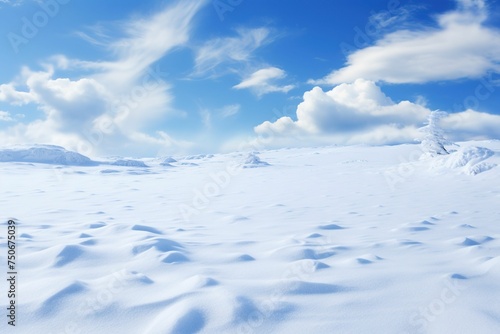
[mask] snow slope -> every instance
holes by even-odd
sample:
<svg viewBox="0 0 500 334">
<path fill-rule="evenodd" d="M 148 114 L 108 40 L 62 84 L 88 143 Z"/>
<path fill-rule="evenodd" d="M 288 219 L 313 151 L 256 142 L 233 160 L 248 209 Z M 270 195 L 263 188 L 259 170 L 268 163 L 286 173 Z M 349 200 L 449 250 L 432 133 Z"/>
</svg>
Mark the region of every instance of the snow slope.
<svg viewBox="0 0 500 334">
<path fill-rule="evenodd" d="M 249 155 L 241 153 L 176 159 L 176 168 L 166 168 L 147 160 L 148 167 L 112 166 L 112 172 L 104 166 L 78 167 L 0 163 L 1 206 L 3 215 L 0 237 L 0 263 L 6 263 L 6 221 L 9 216 L 18 220 L 19 284 L 17 329 L 8 328 L 5 319 L 0 322 L 0 333 L 441 333 L 497 333 L 500 326 L 500 167 L 500 142 L 496 141 L 462 143 L 454 154 L 433 158 L 423 157 L 418 145 L 378 147 L 330 147 L 260 151 L 258 160 L 268 162 L 267 168 L 243 168 Z M 7 285 L 4 279 L 0 284 L 0 306 L 5 310 Z M 181 165 L 190 161 L 196 165 Z"/>
</svg>

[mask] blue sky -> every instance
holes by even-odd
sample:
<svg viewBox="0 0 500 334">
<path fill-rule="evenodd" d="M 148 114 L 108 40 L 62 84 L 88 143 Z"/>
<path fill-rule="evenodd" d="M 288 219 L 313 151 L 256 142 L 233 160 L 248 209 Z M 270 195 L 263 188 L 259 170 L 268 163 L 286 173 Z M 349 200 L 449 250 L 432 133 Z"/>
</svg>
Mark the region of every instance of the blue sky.
<svg viewBox="0 0 500 334">
<path fill-rule="evenodd" d="M 137 156 L 337 144 L 364 144 L 375 145 L 413 142 L 430 111 L 440 109 L 450 113 L 441 123 L 452 140 L 500 138 L 500 0 L 447 0 L 437 1 L 289 0 L 212 0 L 156 1 L 0 0 L 0 65 L 0 141 L 6 144 L 43 143 L 60 145 L 92 156 L 110 154 Z"/>
</svg>

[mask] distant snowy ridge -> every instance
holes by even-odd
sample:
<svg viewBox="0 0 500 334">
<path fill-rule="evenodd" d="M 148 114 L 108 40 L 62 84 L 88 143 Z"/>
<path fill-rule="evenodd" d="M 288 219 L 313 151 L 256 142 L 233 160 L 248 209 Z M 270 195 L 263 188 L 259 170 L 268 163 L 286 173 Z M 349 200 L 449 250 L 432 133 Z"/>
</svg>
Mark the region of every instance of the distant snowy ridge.
<svg viewBox="0 0 500 334">
<path fill-rule="evenodd" d="M 20 162 L 37 163 L 79 166 L 93 166 L 98 164 L 98 163 L 85 156 L 75 152 L 69 151 L 62 147 L 51 145 L 34 145 L 30 146 L 15 146 L 7 148 L 0 148 L 0 162 Z"/>
<path fill-rule="evenodd" d="M 145 168 L 150 167 L 143 162 L 144 161 L 117 157 L 112 159 L 105 159 L 105 161 L 95 161 L 79 153 L 71 151 L 59 146 L 34 144 L 35 145 L 20 145 L 4 148 L 0 148 L 0 162 L 14 162 L 37 163 L 56 165 L 81 166 L 111 165 L 113 166 L 132 167 Z"/>
<path fill-rule="evenodd" d="M 160 163 L 156 162 L 148 166 L 144 161 L 118 157 L 107 159 L 103 161 L 95 161 L 81 154 L 67 150 L 63 147 L 51 145 L 30 145 L 28 146 L 14 146 L 6 148 L 0 148 L 0 162 L 12 162 L 39 163 L 55 165 L 86 166 L 106 165 L 133 168 L 146 168 L 152 166 L 175 167 L 171 164 L 176 162 L 176 166 L 198 166 L 199 164 L 185 162 L 181 162 L 171 157 L 162 158 Z M 438 171 L 452 170 L 469 175 L 476 175 L 490 170 L 500 165 L 500 155 L 498 151 L 497 145 L 492 145 L 492 149 L 484 147 L 473 146 L 472 143 L 465 143 L 456 150 L 445 155 L 431 156 L 424 154 L 421 158 L 419 162 L 415 161 L 413 163 L 427 169 Z M 251 168 L 268 167 L 270 164 L 260 159 L 258 152 L 250 152 L 240 163 L 243 169 Z M 199 163 L 203 163 L 203 160 L 213 157 L 213 155 L 202 155 L 198 156 L 192 156 L 183 159 L 196 160 L 200 160 Z M 111 170 L 115 173 L 119 170 Z M 496 143 L 491 141 L 490 145 Z M 393 168 L 399 168 L 397 165 Z"/>
<path fill-rule="evenodd" d="M 135 167 L 139 167 L 144 168 L 148 167 L 144 162 L 139 160 L 125 159 L 120 159 L 111 163 L 111 165 L 118 166 Z"/>
</svg>

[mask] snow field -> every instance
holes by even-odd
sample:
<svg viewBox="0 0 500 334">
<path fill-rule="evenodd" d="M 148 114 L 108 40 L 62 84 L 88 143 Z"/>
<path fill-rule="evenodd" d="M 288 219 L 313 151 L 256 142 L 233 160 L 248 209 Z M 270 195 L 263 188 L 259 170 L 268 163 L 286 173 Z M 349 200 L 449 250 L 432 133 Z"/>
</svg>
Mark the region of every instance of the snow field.
<svg viewBox="0 0 500 334">
<path fill-rule="evenodd" d="M 463 143 L 451 156 L 420 158 L 418 145 L 383 147 L 330 147 L 265 151 L 249 155 L 237 153 L 211 156 L 177 157 L 168 161 L 171 167 L 159 165 L 167 159 L 142 159 L 147 168 L 134 164 L 113 165 L 111 173 L 108 165 L 86 166 L 61 166 L 12 162 L 0 164 L 1 204 L 4 214 L 18 219 L 19 275 L 19 333 L 268 333 L 497 333 L 500 325 L 500 288 L 500 221 L 499 161 L 499 141 Z M 6 256 L 5 233 L 0 235 L 0 255 Z M 264 163 L 267 168 L 244 168 Z"/>
</svg>

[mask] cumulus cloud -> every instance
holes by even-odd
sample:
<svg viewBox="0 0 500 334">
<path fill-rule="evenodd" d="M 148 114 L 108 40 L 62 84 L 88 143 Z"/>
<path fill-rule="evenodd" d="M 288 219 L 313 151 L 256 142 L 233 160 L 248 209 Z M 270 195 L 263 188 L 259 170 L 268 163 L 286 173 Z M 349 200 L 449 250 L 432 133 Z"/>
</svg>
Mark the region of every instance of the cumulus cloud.
<svg viewBox="0 0 500 334">
<path fill-rule="evenodd" d="M 35 71 L 25 68 L 16 82 L 0 85 L 0 100 L 15 105 L 33 104 L 45 113 L 45 117 L 28 124 L 18 124 L 0 133 L 0 137 L 5 143 L 28 142 L 40 142 L 57 144 L 89 154 L 111 152 L 126 152 L 142 146 L 150 148 L 147 154 L 154 154 L 158 147 L 190 146 L 186 143 L 174 140 L 161 131 L 156 131 L 156 138 L 143 132 L 154 132 L 154 123 L 172 111 L 171 103 L 173 98 L 169 91 L 170 87 L 163 72 L 158 67 L 152 68 L 155 62 L 174 49 L 185 45 L 189 39 L 193 18 L 205 1 L 190 0 L 176 2 L 151 16 L 142 18 L 135 18 L 120 25 L 119 30 L 121 34 L 108 46 L 114 59 L 106 61 L 88 61 L 69 59 L 61 55 L 53 57 L 44 65 L 44 71 Z M 89 74 L 84 77 L 69 77 L 59 74 L 67 69 L 84 69 Z"/>
<path fill-rule="evenodd" d="M 475 111 L 470 109 L 463 112 L 450 114 L 445 118 L 441 120 L 443 128 L 447 130 L 448 137 L 453 140 L 457 141 L 464 140 L 496 139 L 500 139 L 500 116 L 492 114 Z"/>
<path fill-rule="evenodd" d="M 299 104 L 296 113 L 298 121 L 293 121 L 288 117 L 282 117 L 274 123 L 266 122 L 256 127 L 256 133 L 270 132 L 281 133 L 295 128 L 297 132 L 313 134 L 326 134 L 340 132 L 348 133 L 360 131 L 370 127 L 387 124 L 393 124 L 397 126 L 404 126 L 424 120 L 428 111 L 425 107 L 406 101 L 396 103 L 386 96 L 375 83 L 363 79 L 359 79 L 351 84 L 342 84 L 326 92 L 319 87 L 315 87 L 304 94 L 303 102 Z"/>
<path fill-rule="evenodd" d="M 228 65 L 247 62 L 251 60 L 255 51 L 264 45 L 270 43 L 273 39 L 271 32 L 268 28 L 255 28 L 253 29 L 237 29 L 237 36 L 232 37 L 216 38 L 206 42 L 196 50 L 194 76 L 216 76 L 220 75 L 220 69 L 221 65 Z"/>
<path fill-rule="evenodd" d="M 488 26 L 484 23 L 488 17 L 487 7 L 483 0 L 457 0 L 458 5 L 456 10 L 439 15 L 436 20 L 437 27 L 425 27 L 418 29 L 405 29 L 390 33 L 378 40 L 373 45 L 351 53 L 348 57 L 346 66 L 331 73 L 321 80 L 311 80 L 317 84 L 338 84 L 346 82 L 352 82 L 358 78 L 391 83 L 420 83 L 467 78 L 478 78 L 489 72 L 500 72 L 500 30 Z"/>
<path fill-rule="evenodd" d="M 74 132 L 80 129 L 89 127 L 94 119 L 106 111 L 109 98 L 108 93 L 105 87 L 94 79 L 84 78 L 73 80 L 66 78 L 53 78 L 54 74 L 53 68 L 48 72 L 43 71 L 37 72 L 25 71 L 26 83 L 33 100 L 46 114 L 49 118 L 57 124 L 60 132 Z"/>
<path fill-rule="evenodd" d="M 269 67 L 258 70 L 254 72 L 248 77 L 238 84 L 233 87 L 235 89 L 249 89 L 259 96 L 270 93 L 275 92 L 279 92 L 286 93 L 295 87 L 291 85 L 280 86 L 272 83 L 272 82 L 286 77 L 286 73 L 284 70 L 274 67 Z"/>
<path fill-rule="evenodd" d="M 35 101 L 37 99 L 28 92 L 16 90 L 15 84 L 0 84 L 0 101 L 7 102 L 13 105 L 17 105 L 18 106 L 27 104 Z"/>
<path fill-rule="evenodd" d="M 304 94 L 303 102 L 298 105 L 296 112 L 296 121 L 290 117 L 282 117 L 274 122 L 267 121 L 253 128 L 258 137 L 250 144 L 271 147 L 294 145 L 335 144 L 366 144 L 373 145 L 407 143 L 412 142 L 421 135 L 418 130 L 423 124 L 431 111 L 423 105 L 408 101 L 395 102 L 383 93 L 381 89 L 374 82 L 362 79 L 358 79 L 351 83 L 341 84 L 326 92 L 319 87 L 314 88 Z M 465 140 L 483 138 L 500 138 L 500 116 L 468 110 L 464 112 L 451 114 L 443 120 L 443 128 L 451 132 L 454 140 Z"/>
</svg>

